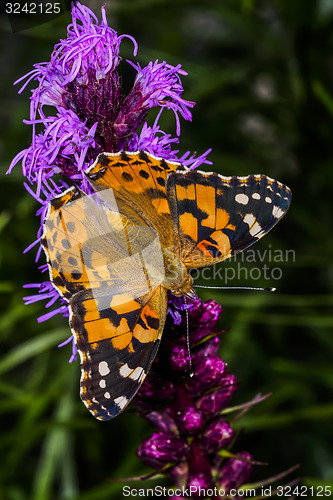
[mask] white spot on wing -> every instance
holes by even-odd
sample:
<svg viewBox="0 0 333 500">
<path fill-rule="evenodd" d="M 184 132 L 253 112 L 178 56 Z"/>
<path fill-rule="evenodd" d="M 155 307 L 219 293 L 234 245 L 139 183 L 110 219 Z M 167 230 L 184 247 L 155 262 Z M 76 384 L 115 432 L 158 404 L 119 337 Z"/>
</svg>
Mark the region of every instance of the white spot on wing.
<svg viewBox="0 0 333 500">
<path fill-rule="evenodd" d="M 131 375 L 132 369 L 130 368 L 129 367 L 127 363 L 123 365 L 122 365 L 120 369 L 119 370 L 120 375 L 125 378 L 126 378 Z"/>
<path fill-rule="evenodd" d="M 106 382 L 103 378 L 101 381 L 100 379 L 99 385 L 101 388 L 105 388 L 106 386 Z"/>
<path fill-rule="evenodd" d="M 110 393 L 109 392 L 105 392 L 104 395 L 104 396 L 106 399 L 110 399 L 111 397 Z"/>
<path fill-rule="evenodd" d="M 135 368 L 130 376 L 131 379 L 135 381 L 141 379 L 143 374 L 144 374 L 144 371 L 142 367 L 139 367 Z"/>
<path fill-rule="evenodd" d="M 247 195 L 240 193 L 235 196 L 235 201 L 238 203 L 245 205 L 248 203 L 249 199 L 249 197 Z"/>
<path fill-rule="evenodd" d="M 272 215 L 278 219 L 285 213 L 282 209 L 276 206 L 274 206 L 272 211 Z"/>
<path fill-rule="evenodd" d="M 253 193 L 252 196 L 253 199 L 260 200 L 261 196 L 259 193 Z"/>
<path fill-rule="evenodd" d="M 114 400 L 115 404 L 117 404 L 120 408 L 121 410 L 127 405 L 128 401 L 128 399 L 124 396 L 120 396 L 122 397 L 119 397 Z"/>
<path fill-rule="evenodd" d="M 268 203 L 272 203 L 272 199 L 271 198 L 267 196 L 265 199 L 265 202 Z"/>
<path fill-rule="evenodd" d="M 248 213 L 244 218 L 244 222 L 248 224 L 249 226 L 249 233 L 253 236 L 258 236 L 258 232 L 259 234 L 262 230 L 263 231 L 261 226 L 260 225 L 256 220 L 256 219 L 253 215 L 253 214 Z"/>
<path fill-rule="evenodd" d="M 101 376 L 105 376 L 109 374 L 110 372 L 110 370 L 107 362 L 105 361 L 103 361 L 99 363 L 99 365 L 98 369 Z"/>
<path fill-rule="evenodd" d="M 135 381 L 141 380 L 145 375 L 144 369 L 141 367 L 137 367 L 134 369 L 129 368 L 128 364 L 123 364 L 125 365 L 122 365 L 119 371 L 120 375 L 125 378 L 129 378 Z"/>
<path fill-rule="evenodd" d="M 258 222 L 254 222 L 256 223 L 249 229 L 250 234 L 253 236 L 258 236 L 259 233 L 263 231 L 263 230 L 259 223 Z"/>
<path fill-rule="evenodd" d="M 250 228 L 253 224 L 254 224 L 256 219 L 255 218 L 253 215 L 253 214 L 248 213 L 244 218 L 244 222 L 248 224 Z"/>
</svg>

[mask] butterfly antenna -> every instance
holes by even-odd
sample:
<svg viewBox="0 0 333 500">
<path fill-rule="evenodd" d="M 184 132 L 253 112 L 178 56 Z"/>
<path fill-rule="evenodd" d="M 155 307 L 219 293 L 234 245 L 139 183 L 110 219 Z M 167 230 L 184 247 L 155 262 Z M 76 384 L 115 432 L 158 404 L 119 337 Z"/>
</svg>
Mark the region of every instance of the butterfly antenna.
<svg viewBox="0 0 333 500">
<path fill-rule="evenodd" d="M 190 345 L 189 334 L 189 312 L 188 312 L 186 296 L 185 295 L 183 296 L 184 300 L 185 307 L 186 321 L 186 340 L 187 348 L 189 359 L 189 373 L 190 377 L 193 377 L 194 374 L 192 360 Z"/>
<path fill-rule="evenodd" d="M 276 287 L 252 287 L 242 286 L 230 287 L 210 286 L 198 285 L 194 285 L 195 288 L 218 289 L 216 290 L 250 290 L 265 291 L 272 292 L 276 291 Z"/>
</svg>

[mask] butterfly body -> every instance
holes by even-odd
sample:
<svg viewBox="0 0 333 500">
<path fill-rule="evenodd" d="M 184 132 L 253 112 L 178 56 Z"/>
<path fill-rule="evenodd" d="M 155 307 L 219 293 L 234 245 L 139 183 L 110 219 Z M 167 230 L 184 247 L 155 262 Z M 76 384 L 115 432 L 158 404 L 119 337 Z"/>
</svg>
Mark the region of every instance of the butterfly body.
<svg viewBox="0 0 333 500">
<path fill-rule="evenodd" d="M 180 296 L 184 295 L 192 299 L 196 298 L 196 294 L 192 287 L 193 283 L 193 280 L 188 271 L 188 270 L 182 261 L 176 254 L 176 253 L 168 248 L 163 250 L 164 262 L 165 276 L 163 281 L 161 285 L 168 290 L 175 296 Z"/>
<path fill-rule="evenodd" d="M 186 169 L 177 163 L 169 162 L 141 151 L 133 153 L 123 152 L 113 154 L 103 153 L 85 173 L 94 190 L 93 195 L 87 196 L 73 187 L 51 201 L 45 223 L 42 241 L 48 263 L 51 281 L 68 304 L 70 311 L 70 324 L 81 359 L 81 399 L 96 418 L 106 420 L 118 415 L 128 404 L 142 383 L 156 355 L 163 330 L 167 311 L 168 291 L 175 296 L 196 297 L 190 270 L 215 264 L 248 247 L 269 231 L 285 213 L 290 204 L 291 192 L 286 186 L 263 175 L 253 175 L 246 177 L 224 177 L 218 174 Z"/>
</svg>

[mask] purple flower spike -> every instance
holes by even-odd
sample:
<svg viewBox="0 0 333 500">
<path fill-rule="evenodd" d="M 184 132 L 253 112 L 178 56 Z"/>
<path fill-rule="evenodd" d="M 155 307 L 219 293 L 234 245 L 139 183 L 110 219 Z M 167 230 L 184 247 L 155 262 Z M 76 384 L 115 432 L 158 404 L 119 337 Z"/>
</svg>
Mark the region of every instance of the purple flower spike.
<svg viewBox="0 0 333 500">
<path fill-rule="evenodd" d="M 226 365 L 217 353 L 221 336 L 215 326 L 223 309 L 213 301 L 202 303 L 198 300 L 193 301 L 189 310 L 189 333 L 184 312 L 185 306 L 179 298 L 169 303 L 170 314 L 168 314 L 165 329 L 158 356 L 154 362 L 148 379 L 150 389 L 146 390 L 144 411 L 140 410 L 141 400 L 138 405 L 141 414 L 160 431 L 144 441 L 139 450 L 139 455 L 144 463 L 156 469 L 171 465 L 165 471 L 174 487 L 184 488 L 191 499 L 205 497 L 205 492 L 210 488 L 218 490 L 224 488 L 228 495 L 230 488 L 242 486 L 249 478 L 252 470 L 252 459 L 250 454 L 246 452 L 239 453 L 237 459 L 224 460 L 222 451 L 231 446 L 234 431 L 225 416 L 220 415 L 221 410 L 227 407 L 238 386 L 236 377 L 226 371 Z M 194 375 L 182 365 L 185 356 L 188 334 Z M 172 385 L 172 398 L 163 398 L 166 380 Z M 180 446 L 181 453 L 176 457 L 173 453 L 175 444 Z M 149 402 L 154 411 L 146 412 Z M 174 318 L 174 311 L 179 311 L 180 317 Z M 152 380 L 158 381 L 154 386 Z"/>
<path fill-rule="evenodd" d="M 238 456 L 245 459 L 246 461 L 239 459 L 232 458 L 227 461 L 222 467 L 220 473 L 219 486 L 226 491 L 228 491 L 233 488 L 239 488 L 243 484 L 249 480 L 252 470 L 252 465 L 248 461 L 252 460 L 252 456 L 247 452 L 243 451 L 243 452 L 238 453 Z"/>
<path fill-rule="evenodd" d="M 201 445 L 208 453 L 212 453 L 226 447 L 230 442 L 232 438 L 234 433 L 229 423 L 225 421 L 221 418 L 219 418 L 209 424 L 202 436 L 201 441 Z"/>
<path fill-rule="evenodd" d="M 179 414 L 177 418 L 178 425 L 181 433 L 191 435 L 198 433 L 202 428 L 204 424 L 204 419 L 203 415 L 200 411 L 195 408 L 190 406 L 183 409 Z"/>
<path fill-rule="evenodd" d="M 159 432 L 144 440 L 140 446 L 137 453 L 140 459 L 147 465 L 155 469 L 159 469 L 169 463 L 178 462 L 185 459 L 188 453 L 188 447 L 185 441 L 171 433 L 165 433 Z"/>
</svg>

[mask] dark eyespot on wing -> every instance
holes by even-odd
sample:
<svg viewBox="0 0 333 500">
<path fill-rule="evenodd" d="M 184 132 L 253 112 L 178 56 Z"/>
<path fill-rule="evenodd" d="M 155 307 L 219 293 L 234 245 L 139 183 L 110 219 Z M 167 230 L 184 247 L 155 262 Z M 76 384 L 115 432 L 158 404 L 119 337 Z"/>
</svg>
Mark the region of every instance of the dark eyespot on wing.
<svg viewBox="0 0 333 500">
<path fill-rule="evenodd" d="M 147 179 L 149 178 L 149 173 L 145 170 L 141 170 L 140 169 L 139 174 L 142 178 Z"/>
<path fill-rule="evenodd" d="M 125 182 L 129 182 L 133 181 L 133 177 L 130 173 L 126 172 L 123 172 L 122 174 L 122 178 Z"/>
</svg>

